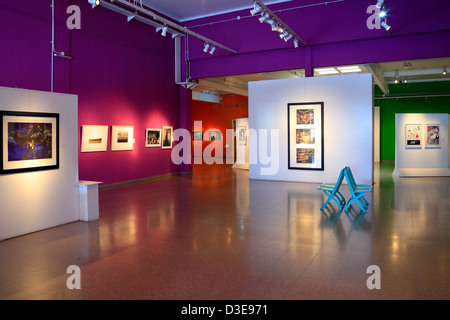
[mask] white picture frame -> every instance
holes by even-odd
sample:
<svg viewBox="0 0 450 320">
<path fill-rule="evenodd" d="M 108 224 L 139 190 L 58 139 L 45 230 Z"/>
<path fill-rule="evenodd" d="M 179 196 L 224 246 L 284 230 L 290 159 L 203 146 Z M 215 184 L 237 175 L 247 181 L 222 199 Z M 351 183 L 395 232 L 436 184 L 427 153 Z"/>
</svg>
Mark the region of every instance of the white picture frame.
<svg viewBox="0 0 450 320">
<path fill-rule="evenodd" d="M 173 131 L 173 127 L 171 126 L 164 126 L 162 127 L 161 144 L 162 144 L 161 148 L 164 149 L 171 149 L 172 147 L 172 143 L 173 139 L 172 137 Z"/>
<path fill-rule="evenodd" d="M 108 139 L 108 132 L 109 126 L 105 125 L 82 125 L 82 131 L 81 148 L 81 152 L 102 152 L 107 151 Z"/>
<path fill-rule="evenodd" d="M 440 135 L 441 131 L 440 124 L 426 124 L 425 127 L 425 146 L 428 148 L 440 148 L 441 146 L 441 139 Z"/>
<path fill-rule="evenodd" d="M 148 128 L 146 129 L 145 142 L 145 147 L 160 147 L 161 145 L 161 129 L 159 128 Z"/>
<path fill-rule="evenodd" d="M 116 126 L 112 126 L 111 141 L 111 151 L 118 151 L 133 150 L 134 138 L 134 126 L 120 126 L 114 125 Z"/>
</svg>

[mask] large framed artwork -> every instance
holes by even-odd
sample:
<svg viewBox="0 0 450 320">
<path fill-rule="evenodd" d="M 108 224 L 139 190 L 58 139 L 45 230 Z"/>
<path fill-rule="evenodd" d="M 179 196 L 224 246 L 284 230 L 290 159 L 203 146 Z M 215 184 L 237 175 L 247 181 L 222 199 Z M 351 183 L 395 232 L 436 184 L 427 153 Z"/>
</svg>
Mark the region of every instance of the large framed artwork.
<svg viewBox="0 0 450 320">
<path fill-rule="evenodd" d="M 108 131 L 109 127 L 105 125 L 82 125 L 82 131 L 81 152 L 101 152 L 107 150 L 108 138 Z"/>
<path fill-rule="evenodd" d="M 146 142 L 145 146 L 148 147 L 160 147 L 161 145 L 161 129 L 149 128 L 147 128 L 146 131 Z"/>
<path fill-rule="evenodd" d="M 171 149 L 172 147 L 172 135 L 173 127 L 169 126 L 163 126 L 162 129 L 162 149 Z"/>
<path fill-rule="evenodd" d="M 441 144 L 440 141 L 440 125 L 436 124 L 427 124 L 426 127 L 426 147 L 429 148 L 440 148 Z"/>
<path fill-rule="evenodd" d="M 406 148 L 421 148 L 422 146 L 422 142 L 421 144 L 422 138 L 422 125 L 418 124 L 407 124 L 405 125 L 406 143 Z"/>
<path fill-rule="evenodd" d="M 0 152 L 1 162 L 0 174 L 17 173 L 23 172 L 55 169 L 59 169 L 59 114 L 50 113 L 0 111 L 1 122 L 0 139 L 2 144 Z"/>
<path fill-rule="evenodd" d="M 114 151 L 133 150 L 134 134 L 134 127 L 132 126 L 112 126 L 111 143 L 111 150 Z"/>
<path fill-rule="evenodd" d="M 304 103 L 288 103 L 288 169 L 309 170 L 324 170 L 324 141 L 323 116 L 324 102 L 306 102 Z"/>
</svg>

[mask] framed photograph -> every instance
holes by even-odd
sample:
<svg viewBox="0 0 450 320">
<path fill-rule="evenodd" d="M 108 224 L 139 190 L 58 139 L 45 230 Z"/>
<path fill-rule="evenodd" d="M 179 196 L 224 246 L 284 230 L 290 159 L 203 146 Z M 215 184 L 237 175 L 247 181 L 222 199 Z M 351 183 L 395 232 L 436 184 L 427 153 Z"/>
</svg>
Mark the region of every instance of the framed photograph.
<svg viewBox="0 0 450 320">
<path fill-rule="evenodd" d="M 161 129 L 147 128 L 146 131 L 146 142 L 145 146 L 148 147 L 160 147 L 161 145 Z"/>
<path fill-rule="evenodd" d="M 203 131 L 193 131 L 193 140 L 196 141 L 203 141 L 204 133 Z"/>
<path fill-rule="evenodd" d="M 247 130 L 246 126 L 239 126 L 238 129 L 238 144 L 241 145 L 246 145 L 247 139 Z"/>
<path fill-rule="evenodd" d="M 132 126 L 112 126 L 111 143 L 111 150 L 114 151 L 133 150 L 134 138 L 134 127 Z"/>
<path fill-rule="evenodd" d="M 431 148 L 438 148 L 441 146 L 440 137 L 440 125 L 434 124 L 427 124 L 426 127 L 426 147 Z"/>
<path fill-rule="evenodd" d="M 324 170 L 324 131 L 323 118 L 324 102 L 306 102 L 304 103 L 288 103 L 288 169 L 309 170 Z"/>
<path fill-rule="evenodd" d="M 422 147 L 422 142 L 421 144 L 422 138 L 422 125 L 418 124 L 407 124 L 406 126 L 405 124 L 406 142 L 406 148 L 416 147 Z"/>
<path fill-rule="evenodd" d="M 169 126 L 166 126 L 162 127 L 162 149 L 171 149 L 172 147 L 172 135 L 173 127 Z"/>
<path fill-rule="evenodd" d="M 107 150 L 108 136 L 108 126 L 100 125 L 83 125 L 82 127 L 81 152 L 99 152 Z"/>
<path fill-rule="evenodd" d="M 59 114 L 49 113 L 22 112 L 0 111 L 1 122 L 0 139 L 2 145 L 0 153 L 2 164 L 1 162 L 0 174 L 18 173 L 22 172 L 46 170 L 55 169 L 59 169 Z"/>
<path fill-rule="evenodd" d="M 209 131 L 209 139 L 210 141 L 221 140 L 221 131 L 217 131 L 213 130 L 211 131 Z"/>
</svg>

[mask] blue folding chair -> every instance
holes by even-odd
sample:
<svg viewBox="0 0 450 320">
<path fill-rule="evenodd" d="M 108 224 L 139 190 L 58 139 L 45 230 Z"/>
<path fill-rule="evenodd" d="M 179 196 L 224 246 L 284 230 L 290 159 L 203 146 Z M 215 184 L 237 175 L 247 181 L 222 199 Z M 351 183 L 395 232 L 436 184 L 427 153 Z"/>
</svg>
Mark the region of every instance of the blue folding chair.
<svg viewBox="0 0 450 320">
<path fill-rule="evenodd" d="M 340 187 L 343 181 L 345 173 L 343 168 L 340 172 L 337 182 L 335 184 L 331 183 L 324 183 L 320 185 L 317 189 L 323 191 L 328 197 L 327 201 L 326 201 L 320 209 L 322 210 L 329 204 L 331 200 L 335 201 L 339 209 L 341 210 L 344 208 L 346 201 L 344 197 L 339 190 Z"/>
<path fill-rule="evenodd" d="M 369 206 L 369 202 L 365 199 L 364 194 L 372 191 L 372 185 L 357 185 L 351 170 L 350 167 L 345 167 L 344 169 L 346 180 L 347 180 L 349 189 L 352 196 L 350 200 L 348 201 L 344 211 L 347 211 L 350 205 L 354 202 L 356 202 L 363 212 L 367 212 Z"/>
</svg>

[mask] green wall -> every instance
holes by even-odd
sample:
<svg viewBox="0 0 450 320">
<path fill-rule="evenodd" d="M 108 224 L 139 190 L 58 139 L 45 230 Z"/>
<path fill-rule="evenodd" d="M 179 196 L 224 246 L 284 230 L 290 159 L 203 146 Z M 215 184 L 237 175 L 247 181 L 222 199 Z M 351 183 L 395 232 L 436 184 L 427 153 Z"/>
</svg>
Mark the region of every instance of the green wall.
<svg viewBox="0 0 450 320">
<path fill-rule="evenodd" d="M 389 96 L 402 95 L 420 95 L 447 94 L 447 96 L 437 97 L 414 97 L 402 98 L 376 99 L 382 96 L 381 90 L 377 87 L 375 89 L 375 101 L 374 105 L 380 107 L 380 140 L 381 148 L 380 153 L 381 161 L 395 161 L 395 113 L 450 113 L 450 81 L 434 81 L 436 82 L 393 84 L 389 85 Z"/>
</svg>

